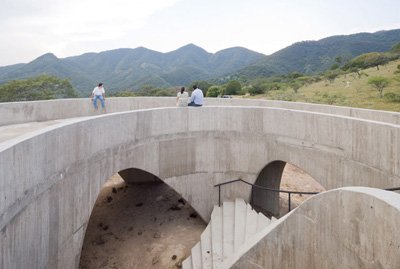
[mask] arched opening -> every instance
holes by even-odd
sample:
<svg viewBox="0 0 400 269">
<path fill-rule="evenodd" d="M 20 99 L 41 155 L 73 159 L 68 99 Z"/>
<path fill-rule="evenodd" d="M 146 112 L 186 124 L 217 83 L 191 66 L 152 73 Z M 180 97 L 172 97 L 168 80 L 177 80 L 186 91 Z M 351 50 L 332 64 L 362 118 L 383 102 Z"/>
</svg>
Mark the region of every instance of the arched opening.
<svg viewBox="0 0 400 269">
<path fill-rule="evenodd" d="M 294 165 L 281 161 L 274 161 L 265 166 L 259 174 L 255 183 L 256 185 L 272 189 L 281 190 L 303 192 L 322 192 L 326 189 L 307 173 Z M 255 209 L 269 216 L 280 217 L 288 213 L 289 211 L 289 194 L 270 191 L 257 188 L 254 188 L 254 193 L 252 205 Z M 290 208 L 292 210 L 298 206 L 312 195 L 306 194 L 290 194 Z"/>
<path fill-rule="evenodd" d="M 206 225 L 196 213 L 194 209 L 175 191 L 157 177 L 145 171 L 138 169 L 129 169 L 120 172 L 111 177 L 105 184 L 99 194 L 90 217 L 82 248 L 79 268 L 173 268 L 180 265 L 182 261 L 190 255 L 191 248 L 198 242 Z"/>
</svg>

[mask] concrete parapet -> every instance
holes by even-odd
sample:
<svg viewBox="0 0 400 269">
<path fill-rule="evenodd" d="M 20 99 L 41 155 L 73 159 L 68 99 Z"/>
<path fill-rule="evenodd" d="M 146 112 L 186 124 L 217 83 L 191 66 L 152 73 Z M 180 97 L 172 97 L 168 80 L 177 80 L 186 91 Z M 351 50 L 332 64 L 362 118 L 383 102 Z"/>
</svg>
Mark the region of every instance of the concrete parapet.
<svg viewBox="0 0 400 269">
<path fill-rule="evenodd" d="M 0 103 L 0 126 L 30 122 L 37 122 L 69 118 L 93 116 L 119 112 L 162 107 L 176 107 L 176 97 L 121 97 L 119 98 L 107 98 L 105 111 L 100 110 L 93 111 L 93 105 L 89 98 L 48 100 L 44 101 L 18 102 L 8 103 Z M 205 102 L 205 106 L 247 106 L 266 107 L 299 110 L 350 117 L 389 123 L 400 125 L 400 113 L 394 112 L 354 108 L 327 105 L 304 103 L 265 100 L 258 100 L 235 98 L 228 99 L 222 98 L 206 98 Z"/>
<path fill-rule="evenodd" d="M 335 115 L 277 108 L 247 107 L 223 107 L 177 108 L 173 107 L 106 114 L 91 118 L 78 119 L 57 125 L 47 127 L 45 131 L 37 131 L 23 137 L 0 143 L 0 268 L 25 268 L 33 264 L 37 267 L 56 267 L 73 268 L 78 266 L 82 242 L 94 203 L 103 185 L 114 173 L 130 168 L 134 168 L 149 172 L 167 183 L 185 198 L 205 221 L 209 220 L 213 205 L 218 203 L 218 193 L 213 185 L 240 177 L 252 183 L 266 165 L 277 160 L 294 164 L 311 175 L 327 189 L 356 185 L 384 188 L 399 186 L 400 126 L 396 125 Z M 241 197 L 248 203 L 251 189 L 236 183 L 222 188 L 223 199 Z"/>
<path fill-rule="evenodd" d="M 400 234 L 397 229 L 400 221 L 400 195 L 395 193 L 381 190 L 361 187 L 349 187 L 325 192 L 309 199 L 299 207 L 288 215 L 273 229 L 265 231 L 264 237 L 253 246 L 249 245 L 245 248 L 232 259 L 229 268 L 354 268 L 400 268 Z"/>
</svg>

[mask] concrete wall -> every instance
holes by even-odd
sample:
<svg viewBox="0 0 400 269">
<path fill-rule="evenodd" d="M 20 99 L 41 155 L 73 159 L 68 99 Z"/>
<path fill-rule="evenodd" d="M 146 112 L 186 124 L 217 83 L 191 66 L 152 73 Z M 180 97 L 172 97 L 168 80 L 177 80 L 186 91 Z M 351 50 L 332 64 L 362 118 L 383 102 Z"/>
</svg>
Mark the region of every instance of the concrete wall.
<svg viewBox="0 0 400 269">
<path fill-rule="evenodd" d="M 327 189 L 355 185 L 383 188 L 399 186 L 400 151 L 399 126 L 332 115 L 285 109 L 248 107 L 204 107 L 200 108 L 166 108 L 109 114 L 89 119 L 80 119 L 48 128 L 43 132 L 38 131 L 29 136 L 0 144 L 0 254 L 0 268 L 49 267 L 73 268 L 78 266 L 80 251 L 86 228 L 94 203 L 103 185 L 114 173 L 129 168 L 137 168 L 153 174 L 171 186 L 189 202 L 204 220 L 209 220 L 213 205 L 218 203 L 217 191 L 212 185 L 241 177 L 253 183 L 266 164 L 278 160 L 292 163 L 307 172 Z M 225 199 L 241 197 L 248 201 L 251 188 L 239 183 L 223 187 L 222 193 Z"/>
<path fill-rule="evenodd" d="M 21 123 L 39 121 L 44 121 L 68 118 L 92 116 L 111 113 L 143 109 L 163 107 L 174 107 L 176 104 L 176 97 L 126 97 L 122 98 L 106 98 L 106 111 L 99 110 L 94 112 L 93 105 L 89 98 L 53 100 L 26 102 L 0 103 L 0 126 Z M 290 102 L 263 100 L 256 100 L 236 98 L 229 99 L 223 98 L 206 98 L 205 102 L 205 106 L 246 106 L 271 107 L 298 110 L 303 110 L 328 114 L 332 114 L 358 118 L 395 124 L 400 124 L 400 113 L 384 111 L 353 108 L 315 104 Z"/>
<path fill-rule="evenodd" d="M 234 265 L 229 268 L 246 269 L 258 268 L 383 268 L 400 268 L 400 234 L 398 230 L 400 219 L 400 194 L 375 189 L 358 187 L 350 187 L 326 192 L 309 199 L 289 215 L 272 230 L 265 229 L 266 235 L 253 247 L 249 250 L 242 249 L 243 257 L 239 254 L 233 260 Z"/>
</svg>

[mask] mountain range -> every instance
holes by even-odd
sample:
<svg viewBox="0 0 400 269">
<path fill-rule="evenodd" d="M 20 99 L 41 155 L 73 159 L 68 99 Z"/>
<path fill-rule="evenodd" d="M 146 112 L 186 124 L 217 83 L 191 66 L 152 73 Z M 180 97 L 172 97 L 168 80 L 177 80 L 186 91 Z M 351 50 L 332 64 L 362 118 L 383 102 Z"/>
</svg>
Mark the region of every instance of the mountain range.
<svg viewBox="0 0 400 269">
<path fill-rule="evenodd" d="M 153 85 L 157 87 L 166 87 L 188 85 L 195 80 L 209 80 L 217 84 L 223 84 L 233 79 L 245 76 L 249 79 L 284 74 L 295 71 L 310 75 L 319 72 L 324 72 L 334 63 L 337 56 L 348 55 L 353 57 L 370 52 L 388 52 L 392 46 L 400 41 L 400 29 L 387 31 L 381 31 L 374 33 L 362 33 L 350 35 L 334 36 L 316 41 L 305 41 L 296 43 L 268 56 L 240 47 L 230 48 L 213 53 L 209 53 L 196 45 L 190 44 L 168 53 L 163 53 L 140 47 L 133 49 L 126 48 L 94 53 L 87 53 L 78 56 L 63 58 L 57 58 L 54 54 L 48 53 L 26 64 L 22 64 L 0 67 L 0 85 L 8 82 L 13 79 L 24 79 L 42 74 L 56 75 L 61 78 L 71 78 L 71 83 L 82 97 L 90 95 L 92 90 L 99 82 L 103 82 L 109 93 L 128 90 L 137 92 L 144 85 Z"/>
<path fill-rule="evenodd" d="M 275 53 L 267 56 L 255 63 L 235 71 L 227 76 L 218 79 L 225 83 L 226 80 L 237 78 L 244 75 L 249 79 L 260 77 L 268 77 L 274 75 L 278 75 L 287 74 L 291 72 L 298 72 L 309 75 L 327 71 L 334 62 L 336 57 L 348 55 L 352 58 L 365 53 L 376 52 L 388 52 L 392 46 L 400 42 L 400 29 L 394 30 L 380 31 L 373 33 L 361 33 L 349 35 L 345 35 L 333 36 L 316 41 L 306 41 L 298 42 Z"/>
</svg>

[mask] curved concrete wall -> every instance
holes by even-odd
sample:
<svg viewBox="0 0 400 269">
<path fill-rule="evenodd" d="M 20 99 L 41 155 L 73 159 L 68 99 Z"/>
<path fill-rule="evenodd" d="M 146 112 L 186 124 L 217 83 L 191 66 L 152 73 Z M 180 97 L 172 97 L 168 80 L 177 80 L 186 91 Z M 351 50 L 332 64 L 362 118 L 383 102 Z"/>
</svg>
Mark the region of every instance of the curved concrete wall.
<svg viewBox="0 0 400 269">
<path fill-rule="evenodd" d="M 400 268 L 400 234 L 397 229 L 400 222 L 400 194 L 370 188 L 350 187 L 326 192 L 312 197 L 291 213 L 273 229 L 269 231 L 265 230 L 266 235 L 253 247 L 247 251 L 243 248 L 242 255 L 238 254 L 232 268 L 353 268 Z"/>
<path fill-rule="evenodd" d="M 114 173 L 129 168 L 135 168 L 150 172 L 168 184 L 183 196 L 197 211 L 204 220 L 208 221 L 213 205 L 218 203 L 217 192 L 212 185 L 241 177 L 253 183 L 266 164 L 278 160 L 292 163 L 307 172 L 328 189 L 344 186 L 357 185 L 385 188 L 399 186 L 400 151 L 399 126 L 345 117 L 287 109 L 248 107 L 203 107 L 199 108 L 167 108 L 108 114 L 88 119 L 79 119 L 35 132 L 24 140 L 16 139 L 0 144 L 0 232 L 0 266 L 4 268 L 23 268 L 33 264 L 39 267 L 77 267 L 83 238 L 93 205 L 102 186 Z M 228 199 L 240 196 L 248 200 L 250 188 L 238 183 L 223 187 L 223 196 Z"/>
<path fill-rule="evenodd" d="M 44 121 L 68 118 L 94 116 L 102 114 L 161 107 L 175 107 L 176 101 L 176 97 L 126 97 L 122 98 L 106 98 L 106 111 L 94 111 L 92 103 L 89 98 L 71 99 L 64 99 L 41 101 L 26 102 L 0 103 L 0 126 L 27 122 Z M 205 102 L 205 106 L 246 106 L 271 107 L 315 112 L 345 116 L 396 124 L 400 124 L 400 113 L 384 111 L 353 108 L 326 105 L 303 103 L 265 100 L 258 100 L 234 98 L 230 99 L 220 98 L 206 98 Z"/>
</svg>

